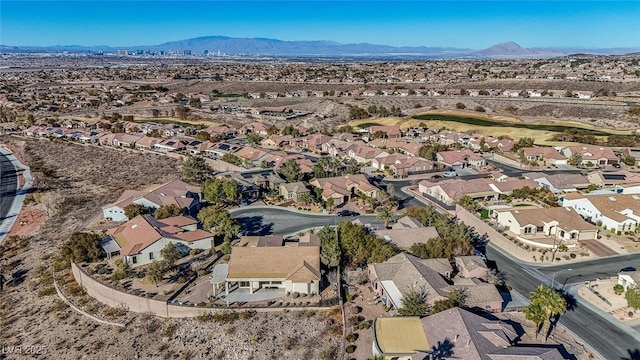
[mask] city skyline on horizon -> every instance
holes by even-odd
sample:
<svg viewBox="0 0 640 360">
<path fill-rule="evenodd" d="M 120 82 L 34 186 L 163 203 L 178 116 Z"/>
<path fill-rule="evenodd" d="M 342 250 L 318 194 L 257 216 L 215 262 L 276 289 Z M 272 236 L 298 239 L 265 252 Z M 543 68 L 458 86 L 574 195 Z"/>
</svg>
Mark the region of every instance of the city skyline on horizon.
<svg viewBox="0 0 640 360">
<path fill-rule="evenodd" d="M 0 16 L 0 44 L 11 46 L 44 46 L 69 45 L 122 47 L 156 45 L 167 42 L 207 36 L 224 36 L 236 38 L 266 38 L 287 41 L 333 41 L 343 44 L 366 43 L 379 45 L 441 47 L 484 49 L 499 43 L 513 41 L 526 48 L 640 48 L 640 2 L 632 1 L 601 2 L 597 1 L 407 1 L 400 2 L 378 1 L 349 1 L 345 2 L 325 1 L 192 1 L 184 2 L 151 0 L 143 1 L 55 1 L 3 1 Z"/>
</svg>

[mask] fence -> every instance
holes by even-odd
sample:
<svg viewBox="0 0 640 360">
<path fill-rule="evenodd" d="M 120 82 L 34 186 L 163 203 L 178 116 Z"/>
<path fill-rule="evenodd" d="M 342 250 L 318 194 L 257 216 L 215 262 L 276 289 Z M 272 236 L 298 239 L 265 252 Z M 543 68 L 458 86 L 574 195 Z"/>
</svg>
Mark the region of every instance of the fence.
<svg viewBox="0 0 640 360">
<path fill-rule="evenodd" d="M 169 318 L 195 317 L 214 310 L 254 310 L 260 312 L 265 312 L 282 311 L 282 309 L 295 310 L 325 310 L 330 306 L 338 304 L 337 299 L 333 300 L 324 300 L 318 303 L 318 306 L 306 306 L 299 302 L 289 303 L 291 306 L 269 307 L 243 306 L 235 308 L 219 307 L 210 307 L 187 305 L 171 304 L 166 301 L 157 300 L 149 298 L 133 295 L 111 287 L 98 281 L 92 277 L 76 264 L 72 262 L 72 271 L 75 279 L 83 288 L 88 294 L 98 301 L 112 307 L 123 307 L 130 311 L 140 313 L 151 313 L 157 316 Z"/>
</svg>

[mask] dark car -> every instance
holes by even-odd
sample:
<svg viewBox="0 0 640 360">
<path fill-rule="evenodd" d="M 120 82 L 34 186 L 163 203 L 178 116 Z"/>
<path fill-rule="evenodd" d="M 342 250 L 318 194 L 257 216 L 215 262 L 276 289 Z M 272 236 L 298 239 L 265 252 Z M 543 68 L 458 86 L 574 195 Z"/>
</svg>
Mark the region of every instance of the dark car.
<svg viewBox="0 0 640 360">
<path fill-rule="evenodd" d="M 336 214 L 339 216 L 359 216 L 360 214 L 356 212 L 349 210 L 343 210 L 339 212 Z"/>
<path fill-rule="evenodd" d="M 615 168 L 619 168 L 617 169 L 621 168 L 621 165 L 619 163 L 615 163 L 611 165 Z"/>
<path fill-rule="evenodd" d="M 622 268 L 619 272 L 632 272 L 636 271 L 636 268 L 632 267 L 629 266 L 629 267 Z"/>
</svg>

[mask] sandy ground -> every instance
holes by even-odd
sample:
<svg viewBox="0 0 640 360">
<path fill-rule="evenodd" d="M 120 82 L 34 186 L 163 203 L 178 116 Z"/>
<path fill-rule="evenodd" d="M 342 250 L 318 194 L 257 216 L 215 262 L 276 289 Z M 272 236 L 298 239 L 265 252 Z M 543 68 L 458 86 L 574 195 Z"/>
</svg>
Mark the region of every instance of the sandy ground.
<svg viewBox="0 0 640 360">
<path fill-rule="evenodd" d="M 612 304 L 608 304 L 587 287 L 581 287 L 578 291 L 579 296 L 588 301 L 592 304 L 611 315 L 622 322 L 631 322 L 640 319 L 640 311 L 635 311 L 627 306 L 627 302 L 623 294 L 619 295 L 615 294 L 613 289 L 617 282 L 617 277 L 593 281 L 590 283 L 591 289 L 595 291 L 610 302 Z M 633 315 L 629 316 L 630 311 Z"/>
<path fill-rule="evenodd" d="M 39 209 L 35 206 L 30 204 L 31 205 L 25 205 L 21 210 L 16 221 L 10 230 L 7 236 L 31 236 L 47 219 L 47 215 L 45 211 Z"/>
</svg>

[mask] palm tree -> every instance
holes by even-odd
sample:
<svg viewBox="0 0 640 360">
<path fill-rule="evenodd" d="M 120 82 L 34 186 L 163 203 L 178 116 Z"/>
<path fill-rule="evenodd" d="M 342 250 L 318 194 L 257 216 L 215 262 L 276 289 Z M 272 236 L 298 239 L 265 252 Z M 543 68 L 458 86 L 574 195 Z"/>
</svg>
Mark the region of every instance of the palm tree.
<svg viewBox="0 0 640 360">
<path fill-rule="evenodd" d="M 305 205 L 309 205 L 309 204 L 313 203 L 313 198 L 309 192 L 306 192 L 299 195 L 298 196 L 298 202 L 299 202 Z"/>
<path fill-rule="evenodd" d="M 378 209 L 378 211 L 377 218 L 383 220 L 384 220 L 384 228 L 388 228 L 389 221 L 395 221 L 396 217 L 396 214 L 388 207 L 383 207 Z"/>
<path fill-rule="evenodd" d="M 545 335 L 545 342 L 547 339 L 549 334 L 551 323 L 551 319 L 552 317 L 566 312 L 567 306 L 566 301 L 560 293 L 550 288 L 540 284 L 530 295 L 530 300 L 532 304 L 539 306 L 541 310 L 545 313 L 545 319 L 543 323 L 543 332 Z"/>
<path fill-rule="evenodd" d="M 539 305 L 535 304 L 531 304 L 523 309 L 525 318 L 533 323 L 535 327 L 535 335 L 536 341 L 538 336 L 541 324 L 545 322 L 546 317 L 545 313 Z"/>
</svg>

